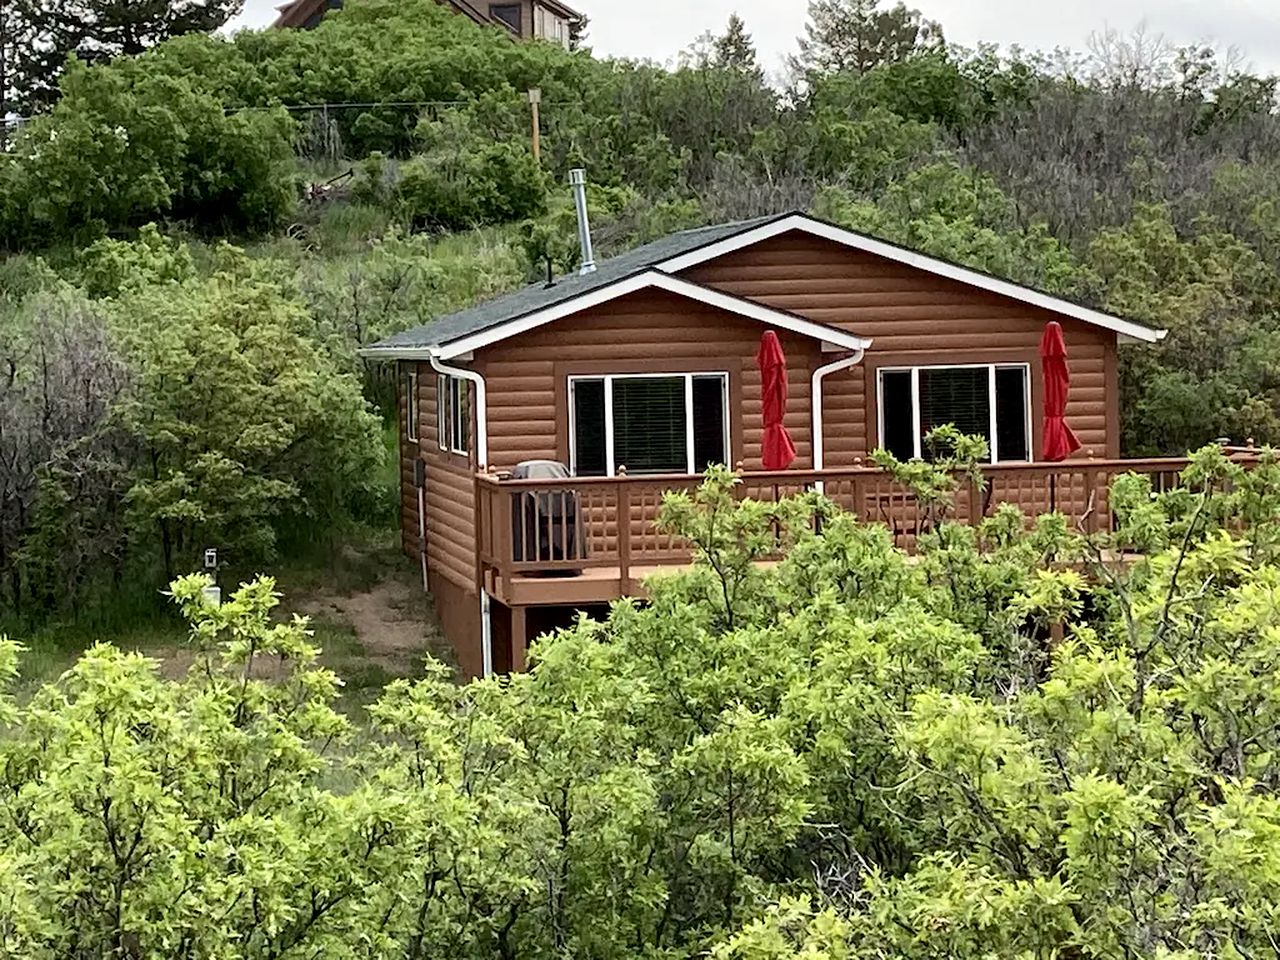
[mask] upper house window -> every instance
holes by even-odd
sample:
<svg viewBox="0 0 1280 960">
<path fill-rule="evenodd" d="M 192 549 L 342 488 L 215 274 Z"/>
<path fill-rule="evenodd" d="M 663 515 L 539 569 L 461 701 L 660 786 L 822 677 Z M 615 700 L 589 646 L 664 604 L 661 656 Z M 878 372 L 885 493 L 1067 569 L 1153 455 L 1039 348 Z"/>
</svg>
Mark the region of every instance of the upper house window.
<svg viewBox="0 0 1280 960">
<path fill-rule="evenodd" d="M 881 446 L 902 460 L 928 457 L 929 452 L 923 438 L 934 428 L 950 423 L 965 434 L 982 436 L 989 444 L 991 462 L 1027 461 L 1031 459 L 1030 369 L 1026 364 L 953 366 L 881 369 L 879 373 L 879 433 Z"/>
<path fill-rule="evenodd" d="M 542 6 L 538 5 L 535 8 L 535 26 L 534 33 L 537 38 L 556 43 L 566 48 L 570 47 L 570 29 L 568 20 L 559 16 Z"/>
<path fill-rule="evenodd" d="M 692 474 L 704 471 L 709 465 L 728 462 L 728 375 L 724 373 L 571 377 L 569 381 L 570 403 L 571 471 L 577 476 L 616 476 L 624 465 L 629 474 Z"/>
<path fill-rule="evenodd" d="M 491 19 L 506 26 L 518 36 L 523 36 L 522 23 L 522 9 L 520 4 L 490 4 L 489 11 Z"/>
</svg>

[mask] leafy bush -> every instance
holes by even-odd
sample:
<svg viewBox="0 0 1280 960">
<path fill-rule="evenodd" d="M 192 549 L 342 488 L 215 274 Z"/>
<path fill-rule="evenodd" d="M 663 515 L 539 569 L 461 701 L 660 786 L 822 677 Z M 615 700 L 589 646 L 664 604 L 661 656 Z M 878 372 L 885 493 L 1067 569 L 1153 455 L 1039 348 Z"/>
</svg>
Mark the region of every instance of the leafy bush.
<svg viewBox="0 0 1280 960">
<path fill-rule="evenodd" d="M 63 97 L 51 113 L 26 125 L 6 153 L 0 155 L 0 243 L 7 247 L 40 246 L 62 239 L 82 240 L 137 226 L 159 217 L 189 220 L 205 229 L 259 231 L 271 228 L 291 209 L 296 197 L 291 143 L 292 121 L 281 111 L 266 110 L 227 115 L 217 98 L 197 92 L 189 81 L 148 74 L 137 61 L 101 68 L 71 67 L 62 80 Z"/>
<path fill-rule="evenodd" d="M 485 142 L 485 138 L 469 121 L 459 118 L 447 122 L 425 125 L 419 133 L 425 141 L 425 151 L 401 165 L 395 198 L 405 220 L 413 226 L 455 230 L 519 221 L 540 215 L 546 208 L 547 184 L 542 171 L 526 146 L 509 142 Z"/>
<path fill-rule="evenodd" d="M 303 524 L 325 531 L 383 501 L 381 426 L 362 394 L 349 341 L 337 345 L 308 313 L 286 267 L 227 247 L 214 253 L 210 276 L 198 275 L 190 249 L 146 226 L 136 242 L 102 240 L 87 250 L 72 270 L 96 299 L 56 279 L 9 304 L 0 327 L 0 362 L 9 373 L 0 384 L 0 593 L 7 606 L 54 610 L 81 599 L 87 586 L 101 590 L 129 575 L 159 585 L 154 571 L 189 568 L 204 545 L 221 545 L 242 563 L 272 559 L 280 529 Z"/>
<path fill-rule="evenodd" d="M 142 446 L 143 455 L 127 498 L 136 527 L 158 530 L 166 573 L 207 544 L 222 544 L 246 560 L 272 557 L 278 523 L 327 523 L 342 515 L 369 481 L 383 455 L 378 426 L 354 376 L 341 370 L 311 334 L 308 318 L 276 264 L 253 261 L 231 247 L 223 249 L 214 275 L 178 286 L 150 285 L 127 292 L 112 303 L 113 324 L 125 355 L 137 372 L 137 384 L 115 414 Z"/>
<path fill-rule="evenodd" d="M 1154 496 L 1148 478 L 1123 478 L 1114 490 L 1115 532 L 1083 537 L 1053 515 L 1031 523 L 1010 508 L 975 530 L 945 522 L 958 482 L 947 470 L 913 463 L 909 479 L 934 496 L 942 522 L 920 540 L 917 561 L 896 550 L 886 528 L 858 523 L 815 494 L 777 504 L 740 499 L 732 473 L 717 469 L 698 493 L 668 496 L 661 524 L 694 546 L 694 569 L 649 583 L 649 603 L 618 602 L 605 622 L 586 621 L 535 644 L 530 674 L 455 686 L 437 663 L 419 681 L 396 681 L 370 711 L 374 727 L 358 740 L 332 706 L 339 679 L 321 668 L 304 620 L 279 621 L 272 581 L 249 583 L 219 609 L 207 605 L 200 576 L 177 581 L 172 592 L 190 621 L 195 665 L 179 683 L 160 681 L 154 664 L 103 645 L 24 705 L 0 699 L 0 931 L 6 951 L 23 956 L 349 956 L 775 958 L 1066 956 L 1265 955 L 1280 884 L 1273 852 L 1280 829 L 1280 688 L 1276 687 L 1280 461 L 1270 452 L 1249 472 L 1214 448 L 1197 454 L 1179 489 Z M 972 441 L 950 435 L 954 467 L 971 468 Z M 17 647 L 0 640 L 0 680 L 16 675 Z M 760 564 L 782 546 L 782 563 Z"/>
</svg>

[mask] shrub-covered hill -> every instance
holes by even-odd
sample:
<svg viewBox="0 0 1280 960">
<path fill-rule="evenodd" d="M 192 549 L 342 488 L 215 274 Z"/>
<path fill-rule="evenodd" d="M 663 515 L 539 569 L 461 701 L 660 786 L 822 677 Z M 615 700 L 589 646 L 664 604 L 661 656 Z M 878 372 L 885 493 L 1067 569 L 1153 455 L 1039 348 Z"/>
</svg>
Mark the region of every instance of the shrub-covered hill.
<svg viewBox="0 0 1280 960">
<path fill-rule="evenodd" d="M 1277 296 L 1280 292 L 1280 135 L 1274 79 L 1231 72 L 1209 50 L 1168 51 L 1135 59 L 1115 37 L 1088 57 L 1058 59 L 953 48 L 909 10 L 841 2 L 822 4 L 803 71 L 786 91 L 767 82 L 743 23 L 696 42 L 677 67 L 614 61 L 545 44 L 517 44 L 425 0 L 353 0 L 314 30 L 178 36 L 134 57 L 66 68 L 56 104 L 6 139 L 0 173 L 0 359 L 11 373 L 0 385 L 0 415 L 20 428 L 0 432 L 0 598 L 32 609 L 64 605 L 103 579 L 156 585 L 202 541 L 233 542 L 241 557 L 271 559 L 302 519 L 315 531 L 354 515 L 390 522 L 387 461 L 374 426 L 390 395 L 386 372 L 363 368 L 354 355 L 360 345 L 577 261 L 575 230 L 563 183 L 570 166 L 588 166 L 594 220 L 603 254 L 688 226 L 794 208 L 1172 330 L 1166 344 L 1123 353 L 1125 452 L 1178 454 L 1214 438 L 1280 440 Z M 240 381 L 281 375 L 264 361 L 278 343 L 315 403 L 248 406 L 248 431 L 209 413 L 226 390 L 227 411 L 239 410 Z M 542 159 L 532 157 L 527 90 L 542 89 Z M 217 368 L 207 394 L 171 386 Z M 318 439 L 315 423 L 338 419 L 343 443 Z M 857 42 L 858 58 L 825 55 Z"/>
</svg>

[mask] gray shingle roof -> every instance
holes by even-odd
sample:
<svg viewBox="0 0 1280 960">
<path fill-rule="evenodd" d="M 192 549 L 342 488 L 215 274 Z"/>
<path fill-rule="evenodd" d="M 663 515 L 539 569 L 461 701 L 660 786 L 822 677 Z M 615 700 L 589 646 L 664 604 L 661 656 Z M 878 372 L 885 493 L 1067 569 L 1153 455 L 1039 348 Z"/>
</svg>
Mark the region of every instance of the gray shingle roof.
<svg viewBox="0 0 1280 960">
<path fill-rule="evenodd" d="M 481 304 L 385 339 L 368 349 L 373 351 L 425 349 L 442 346 L 536 312 L 574 299 L 643 272 L 663 262 L 783 218 L 786 214 L 686 231 L 674 234 L 601 262 L 595 272 L 584 276 L 572 275 L 559 279 L 553 287 L 539 284 Z"/>
</svg>

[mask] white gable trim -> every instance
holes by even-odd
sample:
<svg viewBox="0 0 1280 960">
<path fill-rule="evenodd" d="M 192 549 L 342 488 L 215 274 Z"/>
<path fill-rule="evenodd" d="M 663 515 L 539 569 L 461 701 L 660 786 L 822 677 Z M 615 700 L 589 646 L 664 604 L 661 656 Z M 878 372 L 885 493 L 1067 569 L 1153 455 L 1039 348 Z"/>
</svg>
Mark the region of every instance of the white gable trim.
<svg viewBox="0 0 1280 960">
<path fill-rule="evenodd" d="M 794 214 L 658 264 L 657 269 L 671 273 L 677 273 L 791 231 L 798 231 L 997 294 L 1115 332 L 1124 340 L 1153 343 L 1164 339 L 1168 331 L 1154 329 L 912 251 L 799 214 Z"/>
<path fill-rule="evenodd" d="M 563 318 L 646 289 L 660 289 L 777 328 L 803 335 L 843 350 L 856 351 L 869 349 L 871 341 L 834 328 L 653 270 L 645 272 L 544 309 L 436 347 L 400 348 L 368 348 L 361 353 L 374 359 L 427 359 L 433 356 L 442 361 L 448 361 Z"/>
</svg>

